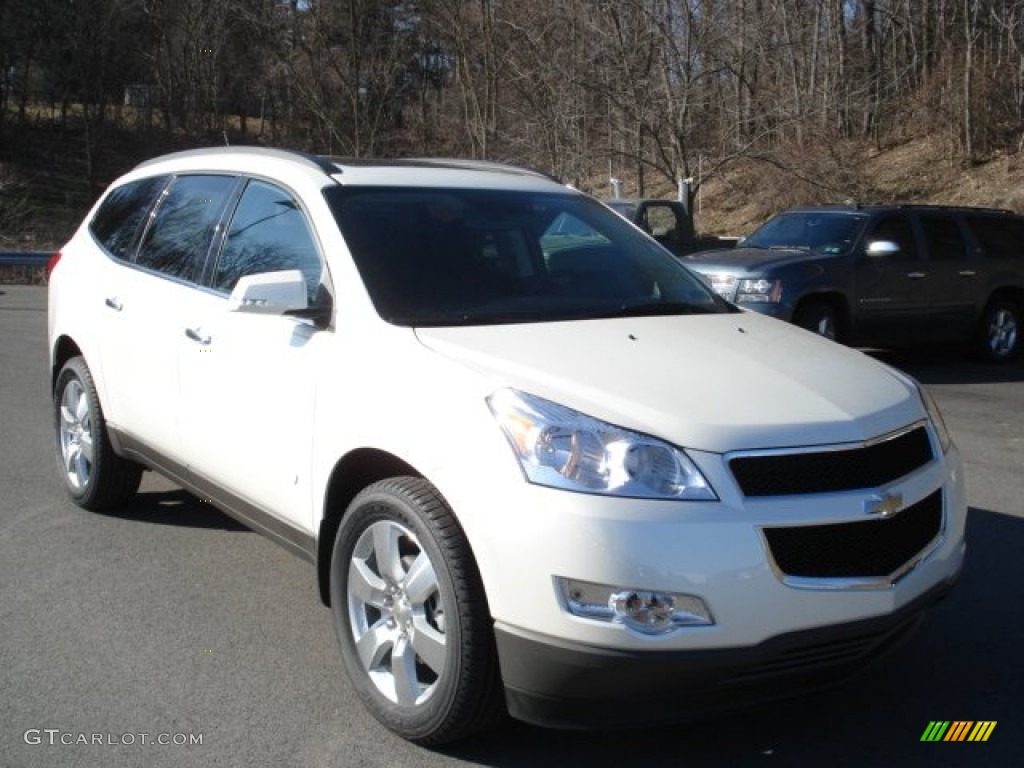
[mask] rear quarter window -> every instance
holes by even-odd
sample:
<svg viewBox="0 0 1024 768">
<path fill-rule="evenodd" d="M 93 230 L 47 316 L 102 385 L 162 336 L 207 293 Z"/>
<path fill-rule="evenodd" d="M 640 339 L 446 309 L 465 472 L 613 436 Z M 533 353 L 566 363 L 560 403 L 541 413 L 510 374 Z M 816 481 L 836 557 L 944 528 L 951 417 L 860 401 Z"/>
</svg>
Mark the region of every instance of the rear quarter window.
<svg viewBox="0 0 1024 768">
<path fill-rule="evenodd" d="M 90 223 L 90 231 L 107 252 L 116 259 L 127 261 L 131 260 L 137 236 L 155 200 L 168 182 L 169 176 L 159 176 L 127 183 L 113 190 L 103 202 Z"/>
<path fill-rule="evenodd" d="M 969 225 L 986 256 L 997 258 L 1013 258 L 1020 259 L 1024 258 L 1024 219 L 1014 217 L 980 216 L 974 216 L 967 219 Z"/>
</svg>

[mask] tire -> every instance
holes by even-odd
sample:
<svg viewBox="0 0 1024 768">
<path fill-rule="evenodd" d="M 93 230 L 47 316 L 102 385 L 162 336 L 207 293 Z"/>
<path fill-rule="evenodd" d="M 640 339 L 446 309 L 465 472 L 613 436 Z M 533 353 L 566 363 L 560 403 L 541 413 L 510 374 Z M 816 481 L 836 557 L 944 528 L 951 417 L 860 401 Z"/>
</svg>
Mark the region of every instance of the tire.
<svg viewBox="0 0 1024 768">
<path fill-rule="evenodd" d="M 492 725 L 504 712 L 491 620 L 477 569 L 465 537 L 445 501 L 431 484 L 421 478 L 403 477 L 381 481 L 364 489 L 351 503 L 340 524 L 332 554 L 330 578 L 331 605 L 345 669 L 365 706 L 383 725 L 404 738 L 423 745 L 436 746 L 463 738 Z"/>
<path fill-rule="evenodd" d="M 74 357 L 66 362 L 57 377 L 53 401 L 57 460 L 66 489 L 76 504 L 90 510 L 101 510 L 122 504 L 134 496 L 141 481 L 142 468 L 137 464 L 117 456 L 112 448 L 93 380 L 87 366 L 81 357 Z"/>
<path fill-rule="evenodd" d="M 837 312 L 834 306 L 824 301 L 813 300 L 799 306 L 793 317 L 793 324 L 834 341 L 840 342 L 839 321 Z"/>
<path fill-rule="evenodd" d="M 984 360 L 997 363 L 1008 362 L 1020 353 L 1021 311 L 1018 305 L 1004 298 L 996 297 L 991 300 L 984 310 L 978 329 L 975 346 L 978 353 Z"/>
</svg>

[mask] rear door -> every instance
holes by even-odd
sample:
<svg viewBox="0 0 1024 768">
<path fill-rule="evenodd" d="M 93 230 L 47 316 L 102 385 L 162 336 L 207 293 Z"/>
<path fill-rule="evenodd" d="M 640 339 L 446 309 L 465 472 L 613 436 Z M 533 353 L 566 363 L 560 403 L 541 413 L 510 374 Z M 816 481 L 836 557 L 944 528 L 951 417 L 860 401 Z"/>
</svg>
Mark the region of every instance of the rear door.
<svg viewBox="0 0 1024 768">
<path fill-rule="evenodd" d="M 977 309 L 982 302 L 988 279 L 988 266 L 980 256 L 977 245 L 969 240 L 958 216 L 954 213 L 923 212 L 919 217 L 927 258 L 927 293 L 929 300 L 922 319 L 923 339 L 937 341 L 968 338 L 973 334 Z"/>
<path fill-rule="evenodd" d="M 177 349 L 186 328 L 181 313 L 200 288 L 196 285 L 203 271 L 217 225 L 231 198 L 236 179 L 225 175 L 180 175 L 169 184 L 147 223 L 132 267 L 119 269 L 107 286 L 101 359 L 114 421 L 127 438 L 153 458 L 154 452 L 171 463 L 163 462 L 163 467 L 174 472 L 182 457 L 177 435 L 179 409 L 177 379 Z"/>
</svg>

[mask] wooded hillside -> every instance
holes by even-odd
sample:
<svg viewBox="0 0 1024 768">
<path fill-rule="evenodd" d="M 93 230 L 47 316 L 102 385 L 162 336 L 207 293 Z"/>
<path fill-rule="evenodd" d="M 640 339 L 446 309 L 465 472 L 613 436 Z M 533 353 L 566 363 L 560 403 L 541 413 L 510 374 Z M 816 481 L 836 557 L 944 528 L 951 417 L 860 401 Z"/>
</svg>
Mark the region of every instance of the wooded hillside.
<svg viewBox="0 0 1024 768">
<path fill-rule="evenodd" d="M 928 141 L 932 161 L 961 169 L 1021 151 L 1024 110 L 1024 0 L 407 0 L 0 0 L 0 237 L 43 202 L 81 209 L 116 175 L 144 157 L 183 146 L 257 142 L 347 156 L 433 155 L 484 158 L 535 166 L 596 194 L 607 194 L 609 177 L 621 178 L 627 195 L 672 193 L 679 178 L 693 178 L 697 187 L 727 180 L 738 190 L 756 183 L 734 176 L 745 168 L 772 200 L 781 190 L 800 202 L 876 198 L 880 190 L 865 158 L 908 143 Z"/>
</svg>

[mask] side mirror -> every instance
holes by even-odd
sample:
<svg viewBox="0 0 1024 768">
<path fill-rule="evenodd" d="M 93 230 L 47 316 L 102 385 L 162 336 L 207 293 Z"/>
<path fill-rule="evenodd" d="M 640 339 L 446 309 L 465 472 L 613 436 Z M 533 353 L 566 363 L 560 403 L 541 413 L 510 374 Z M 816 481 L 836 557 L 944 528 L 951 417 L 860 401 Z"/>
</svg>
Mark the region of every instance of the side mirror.
<svg viewBox="0 0 1024 768">
<path fill-rule="evenodd" d="M 887 257 L 896 255 L 901 251 L 900 246 L 896 243 L 892 241 L 878 240 L 880 241 L 873 241 L 868 244 L 865 253 L 871 257 Z"/>
<path fill-rule="evenodd" d="M 229 311 L 260 314 L 282 315 L 288 313 L 307 309 L 307 286 L 302 273 L 298 269 L 247 275 L 240 278 L 230 295 L 228 302 Z"/>
</svg>

